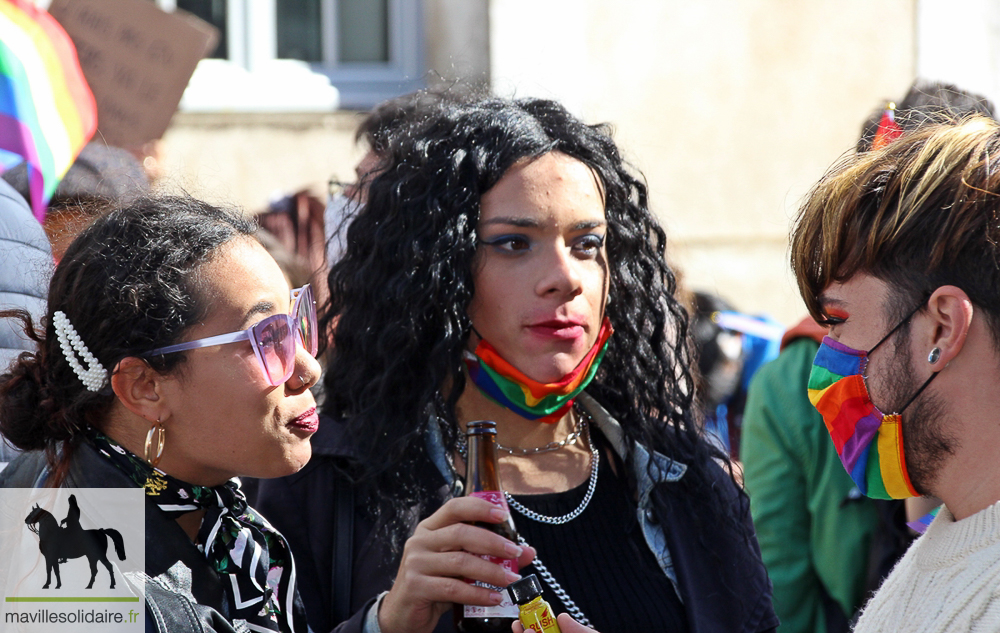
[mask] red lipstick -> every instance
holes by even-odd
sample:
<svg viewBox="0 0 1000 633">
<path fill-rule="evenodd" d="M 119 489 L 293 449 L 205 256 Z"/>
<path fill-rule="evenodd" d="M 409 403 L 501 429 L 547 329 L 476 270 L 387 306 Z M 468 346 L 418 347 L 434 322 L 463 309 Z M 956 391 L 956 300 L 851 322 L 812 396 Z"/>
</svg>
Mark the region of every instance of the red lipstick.
<svg viewBox="0 0 1000 633">
<path fill-rule="evenodd" d="M 585 332 L 583 320 L 572 318 L 554 318 L 535 322 L 527 326 L 530 332 L 542 338 L 561 340 L 574 340 L 583 336 Z"/>
<path fill-rule="evenodd" d="M 288 425 L 294 428 L 302 430 L 313 434 L 318 429 L 319 423 L 319 417 L 315 407 L 312 407 L 292 420 Z"/>
</svg>

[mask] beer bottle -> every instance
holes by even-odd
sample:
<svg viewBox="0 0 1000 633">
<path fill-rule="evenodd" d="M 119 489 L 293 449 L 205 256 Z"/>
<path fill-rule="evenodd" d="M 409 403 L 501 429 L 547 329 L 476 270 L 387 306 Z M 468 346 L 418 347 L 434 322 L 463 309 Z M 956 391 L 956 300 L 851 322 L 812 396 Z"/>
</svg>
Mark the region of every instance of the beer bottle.
<svg viewBox="0 0 1000 633">
<path fill-rule="evenodd" d="M 483 498 L 506 509 L 507 505 L 499 478 L 496 438 L 496 424 L 492 421 L 473 421 L 467 425 L 467 443 L 465 495 Z M 502 587 L 494 587 L 477 581 L 477 585 L 489 588 L 502 594 L 505 600 L 499 605 L 488 607 L 456 604 L 453 611 L 456 628 L 460 633 L 499 632 L 510 633 L 512 622 L 518 618 L 518 610 Z M 504 523 L 475 523 L 475 525 L 499 534 L 517 544 L 517 536 L 512 519 L 508 516 Z M 518 572 L 517 561 L 484 556 L 486 560 L 502 565 L 514 573 Z"/>
</svg>

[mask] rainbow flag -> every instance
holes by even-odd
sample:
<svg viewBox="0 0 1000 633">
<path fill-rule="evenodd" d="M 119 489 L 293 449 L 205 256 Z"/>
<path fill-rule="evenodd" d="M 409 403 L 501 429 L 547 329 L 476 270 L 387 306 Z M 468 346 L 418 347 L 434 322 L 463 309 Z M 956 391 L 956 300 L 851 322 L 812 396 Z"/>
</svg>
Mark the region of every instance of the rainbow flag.
<svg viewBox="0 0 1000 633">
<path fill-rule="evenodd" d="M 51 15 L 22 0 L 0 0 L 0 173 L 22 162 L 27 162 L 32 207 L 39 222 L 44 219 L 46 206 L 59 182 L 97 128 L 97 107 L 92 93 L 84 78 L 73 43 L 66 32 Z"/>
<path fill-rule="evenodd" d="M 469 355 L 465 359 L 470 378 L 488 398 L 530 420 L 536 420 L 546 423 L 555 423 L 570 409 L 576 396 L 587 386 L 596 373 L 606 350 L 606 344 L 613 331 L 609 318 L 605 317 L 595 344 L 574 370 L 558 383 L 544 384 L 530 378 L 508 362 L 488 342 L 480 340 L 474 355 Z"/>
<path fill-rule="evenodd" d="M 823 418 L 843 465 L 863 494 L 876 499 L 899 499 L 917 495 L 910 481 L 905 468 L 902 433 L 899 414 L 885 415 L 871 403 L 862 375 L 868 354 L 845 346 L 826 336 L 815 358 L 808 385 L 808 396 Z"/>
</svg>

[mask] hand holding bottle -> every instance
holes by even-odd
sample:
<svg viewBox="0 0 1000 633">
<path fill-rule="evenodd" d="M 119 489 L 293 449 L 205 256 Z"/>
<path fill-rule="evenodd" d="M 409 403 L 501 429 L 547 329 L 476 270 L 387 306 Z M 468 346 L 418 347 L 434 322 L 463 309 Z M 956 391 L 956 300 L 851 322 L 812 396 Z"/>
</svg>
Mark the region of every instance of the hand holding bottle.
<svg viewBox="0 0 1000 633">
<path fill-rule="evenodd" d="M 559 627 L 562 633 L 598 633 L 598 632 L 579 623 L 566 613 L 561 613 L 556 618 Z M 513 633 L 526 633 L 520 622 L 515 621 L 512 626 Z"/>
<path fill-rule="evenodd" d="M 498 604 L 504 599 L 500 593 L 467 583 L 466 578 L 505 588 L 513 579 L 502 566 L 483 559 L 482 555 L 518 560 L 519 567 L 529 564 L 535 554 L 533 549 L 521 547 L 500 535 L 471 523 L 501 524 L 509 519 L 507 511 L 483 499 L 472 497 L 450 499 L 436 512 L 418 524 L 416 531 L 405 543 L 401 562 L 393 587 L 383 600 L 378 616 L 382 633 L 395 633 L 400 631 L 427 632 L 433 630 L 442 614 L 450 610 L 453 603 L 489 606 Z"/>
</svg>

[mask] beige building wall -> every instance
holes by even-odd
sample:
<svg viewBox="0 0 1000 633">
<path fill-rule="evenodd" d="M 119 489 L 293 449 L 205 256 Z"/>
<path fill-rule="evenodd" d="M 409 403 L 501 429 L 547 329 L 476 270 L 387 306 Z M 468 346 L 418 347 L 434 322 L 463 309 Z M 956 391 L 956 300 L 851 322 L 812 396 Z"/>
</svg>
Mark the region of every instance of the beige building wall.
<svg viewBox="0 0 1000 633">
<path fill-rule="evenodd" d="M 862 121 L 882 99 L 900 97 L 914 77 L 917 0 L 813 0 L 791 3 L 786 0 L 621 0 L 425 0 L 424 13 L 428 62 L 437 76 L 490 80 L 495 92 L 506 95 L 556 97 L 589 122 L 610 121 L 627 156 L 648 178 L 653 209 L 662 218 L 670 238 L 670 258 L 682 270 L 688 287 L 717 291 L 745 312 L 765 312 L 790 325 L 804 312 L 787 267 L 787 232 L 801 197 L 839 155 L 852 148 Z M 167 186 L 253 210 L 263 209 L 272 195 L 309 187 L 321 196 L 330 175 L 349 178 L 360 151 L 352 144 L 357 112 L 307 114 L 178 114 L 162 143 Z"/>
<path fill-rule="evenodd" d="M 671 259 L 683 272 L 686 286 L 718 292 L 743 311 L 768 313 L 789 326 L 805 313 L 788 269 L 787 238 L 790 222 L 803 195 L 839 155 L 853 147 L 863 121 L 882 99 L 901 97 L 914 77 L 916 0 L 814 0 L 790 3 L 785 0 L 698 0 L 630 0 L 618 3 L 601 0 L 493 0 L 491 8 L 492 81 L 503 94 L 555 96 L 586 120 L 612 122 L 620 145 L 648 180 L 652 207 L 667 227 Z"/>
<path fill-rule="evenodd" d="M 161 143 L 161 160 L 164 176 L 161 186 L 167 190 L 183 190 L 212 202 L 236 205 L 250 212 L 263 211 L 273 197 L 308 189 L 325 200 L 326 183 L 333 176 L 346 181 L 353 180 L 353 168 L 363 151 L 354 145 L 354 132 L 362 114 L 349 111 L 329 113 L 177 113 Z"/>
</svg>

